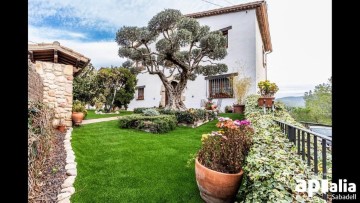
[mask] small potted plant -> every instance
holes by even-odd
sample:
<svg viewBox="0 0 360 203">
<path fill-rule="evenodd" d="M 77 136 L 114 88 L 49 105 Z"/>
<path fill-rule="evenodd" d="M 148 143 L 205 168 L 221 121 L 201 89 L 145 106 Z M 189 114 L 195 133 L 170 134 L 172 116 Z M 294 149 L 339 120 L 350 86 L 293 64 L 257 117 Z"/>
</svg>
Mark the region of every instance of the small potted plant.
<svg viewBox="0 0 360 203">
<path fill-rule="evenodd" d="M 233 113 L 236 113 L 243 114 L 245 110 L 245 102 L 246 96 L 248 92 L 251 85 L 251 78 L 249 77 L 244 77 L 242 78 L 234 81 L 234 88 L 235 96 L 237 100 L 237 103 L 233 104 Z"/>
<path fill-rule="evenodd" d="M 258 104 L 261 108 L 262 107 L 265 105 L 265 107 L 271 107 L 275 98 L 274 95 L 279 89 L 277 85 L 274 83 L 272 83 L 268 80 L 264 80 L 266 81 L 260 81 L 258 84 L 259 92 L 261 95 L 261 96 L 258 100 Z"/>
<path fill-rule="evenodd" d="M 208 110 L 215 110 L 217 107 L 217 105 L 212 102 L 212 98 L 208 98 L 208 100 L 205 105 L 205 108 Z"/>
<path fill-rule="evenodd" d="M 234 121 L 228 118 L 224 118 L 220 117 L 217 126 L 222 130 L 202 135 L 202 145 L 195 160 L 195 171 L 197 184 L 200 191 L 201 198 L 206 202 L 233 202 L 240 186 L 243 174 L 242 166 L 252 143 L 252 136 L 254 132 L 253 128 L 250 126 L 250 122 L 246 120 L 240 121 L 238 120 Z"/>
<path fill-rule="evenodd" d="M 225 113 L 232 113 L 233 111 L 233 106 L 228 105 L 228 106 L 225 107 Z"/>
<path fill-rule="evenodd" d="M 57 128 L 60 132 L 66 132 L 66 127 L 65 120 L 64 119 L 60 119 L 59 124 Z"/>
<path fill-rule="evenodd" d="M 72 111 L 72 119 L 75 125 L 79 125 L 81 124 L 83 119 L 86 117 L 87 113 L 87 111 L 85 107 L 80 101 L 76 100 L 75 100 L 73 104 Z"/>
</svg>

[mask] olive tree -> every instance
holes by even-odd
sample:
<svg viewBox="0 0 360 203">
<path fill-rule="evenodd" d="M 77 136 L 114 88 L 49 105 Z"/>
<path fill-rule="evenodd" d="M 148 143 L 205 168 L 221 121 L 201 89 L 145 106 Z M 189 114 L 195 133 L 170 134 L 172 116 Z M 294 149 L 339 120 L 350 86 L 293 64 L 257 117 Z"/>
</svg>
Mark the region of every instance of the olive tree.
<svg viewBox="0 0 360 203">
<path fill-rule="evenodd" d="M 215 61 L 223 59 L 227 55 L 226 44 L 226 40 L 221 31 L 210 31 L 210 27 L 205 25 L 201 25 L 194 19 L 182 15 L 180 11 L 172 9 L 165 9 L 153 17 L 148 23 L 148 27 L 125 26 L 121 27 L 117 32 L 115 40 L 120 47 L 118 53 L 120 57 L 129 59 L 133 61 L 140 62 L 147 70 L 149 74 L 158 75 L 164 86 L 168 94 L 168 103 L 165 108 L 177 110 L 187 110 L 181 98 L 181 95 L 187 84 L 188 80 L 194 80 L 200 74 L 207 76 L 223 73 L 227 71 L 227 65 Z M 174 86 L 170 83 L 173 77 L 179 82 Z"/>
<path fill-rule="evenodd" d="M 108 68 L 102 68 L 98 71 L 97 78 L 97 83 L 98 87 L 101 91 L 100 92 L 103 96 L 105 100 L 105 111 L 108 112 L 112 110 L 115 105 L 122 105 L 127 106 L 133 98 L 135 91 L 136 81 L 136 77 L 128 69 L 120 67 L 112 67 Z"/>
</svg>

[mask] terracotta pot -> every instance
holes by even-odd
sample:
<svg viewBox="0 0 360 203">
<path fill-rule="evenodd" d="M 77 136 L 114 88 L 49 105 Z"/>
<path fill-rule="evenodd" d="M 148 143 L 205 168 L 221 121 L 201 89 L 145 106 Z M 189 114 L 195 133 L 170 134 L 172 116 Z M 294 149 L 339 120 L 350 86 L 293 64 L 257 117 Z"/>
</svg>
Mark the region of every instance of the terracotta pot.
<svg viewBox="0 0 360 203">
<path fill-rule="evenodd" d="M 195 171 L 197 184 L 200 191 L 200 195 L 202 199 L 206 202 L 211 203 L 228 203 L 233 202 L 236 196 L 241 183 L 242 178 L 243 174 L 243 170 L 236 174 L 230 174 L 218 172 L 207 168 L 199 163 L 196 158 L 195 165 Z"/>
<path fill-rule="evenodd" d="M 268 107 L 272 107 L 273 102 L 275 98 L 273 97 L 261 97 L 258 99 L 258 103 L 259 107 L 263 107 L 264 103 L 264 99 L 265 101 L 265 106 Z"/>
<path fill-rule="evenodd" d="M 72 115 L 72 119 L 75 124 L 75 125 L 79 125 L 81 124 L 84 117 L 84 113 L 80 112 L 73 112 Z"/>
<path fill-rule="evenodd" d="M 66 132 L 66 126 L 65 125 L 61 125 L 60 127 L 59 125 L 57 129 L 61 132 Z"/>
<path fill-rule="evenodd" d="M 245 109 L 245 105 L 234 104 L 233 106 L 234 112 L 235 113 L 244 114 Z"/>
</svg>

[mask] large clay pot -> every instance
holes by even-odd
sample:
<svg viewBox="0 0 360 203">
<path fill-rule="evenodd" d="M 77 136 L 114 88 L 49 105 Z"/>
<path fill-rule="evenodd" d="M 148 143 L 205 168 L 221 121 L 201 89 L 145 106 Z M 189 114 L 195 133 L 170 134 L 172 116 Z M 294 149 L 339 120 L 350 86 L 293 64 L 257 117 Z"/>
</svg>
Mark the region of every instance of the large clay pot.
<svg viewBox="0 0 360 203">
<path fill-rule="evenodd" d="M 73 112 L 72 115 L 72 119 L 75 124 L 75 125 L 79 125 L 81 124 L 84 117 L 84 113 L 80 112 Z"/>
<path fill-rule="evenodd" d="M 259 107 L 263 107 L 265 101 L 265 106 L 268 107 L 272 107 L 273 102 L 275 98 L 273 97 L 261 97 L 258 99 L 258 103 Z"/>
<path fill-rule="evenodd" d="M 236 174 L 230 174 L 218 172 L 207 168 L 199 163 L 196 158 L 195 165 L 195 171 L 197 184 L 200 191 L 200 195 L 203 200 L 208 203 L 233 203 L 237 194 L 238 190 L 240 186 L 243 174 L 243 170 Z"/>
<path fill-rule="evenodd" d="M 244 114 L 245 109 L 245 105 L 234 104 L 233 106 L 234 112 L 235 113 Z"/>
</svg>

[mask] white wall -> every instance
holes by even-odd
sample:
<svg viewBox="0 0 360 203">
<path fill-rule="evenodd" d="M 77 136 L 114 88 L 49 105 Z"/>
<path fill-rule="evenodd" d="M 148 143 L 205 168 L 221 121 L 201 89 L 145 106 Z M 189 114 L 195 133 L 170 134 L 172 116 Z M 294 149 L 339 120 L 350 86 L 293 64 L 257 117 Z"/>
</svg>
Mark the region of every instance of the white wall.
<svg viewBox="0 0 360 203">
<path fill-rule="evenodd" d="M 128 110 L 133 110 L 134 108 L 141 107 L 158 107 L 160 102 L 161 96 L 161 87 L 162 83 L 157 75 L 151 75 L 147 73 L 139 73 L 137 77 L 137 86 L 141 86 L 145 85 L 144 92 L 144 100 L 137 100 L 138 93 L 136 90 L 134 99 L 131 101 L 128 107 Z"/>
<path fill-rule="evenodd" d="M 256 27 L 255 25 L 256 31 L 256 84 L 260 81 L 265 80 L 266 78 L 266 67 L 264 67 L 263 59 L 265 57 L 263 53 L 263 43 L 259 26 L 257 19 L 256 22 Z"/>
<path fill-rule="evenodd" d="M 217 30 L 231 26 L 232 26 L 232 29 L 228 30 L 228 54 L 221 62 L 228 65 L 228 73 L 238 72 L 243 69 L 244 75 L 252 78 L 252 85 L 248 94 L 256 93 L 257 76 L 256 51 L 256 14 L 254 9 L 251 10 L 238 12 L 200 18 L 196 19 L 200 22 L 200 25 L 209 25 L 211 30 Z M 148 107 L 159 106 L 161 99 L 161 88 L 162 84 L 157 75 L 151 75 L 147 73 L 137 75 L 138 82 L 137 86 L 146 85 L 145 89 L 144 100 L 138 100 L 134 99 L 129 105 L 129 110 L 138 107 Z M 185 100 L 184 102 L 187 108 L 200 108 L 201 99 L 207 99 L 208 93 L 208 84 L 203 75 L 199 75 L 195 81 L 188 81 L 185 91 Z M 231 105 L 235 102 L 235 98 L 222 98 L 221 111 L 224 111 L 225 105 Z M 217 99 L 212 100 L 216 103 Z M 136 92 L 135 99 L 137 94 Z"/>
</svg>

